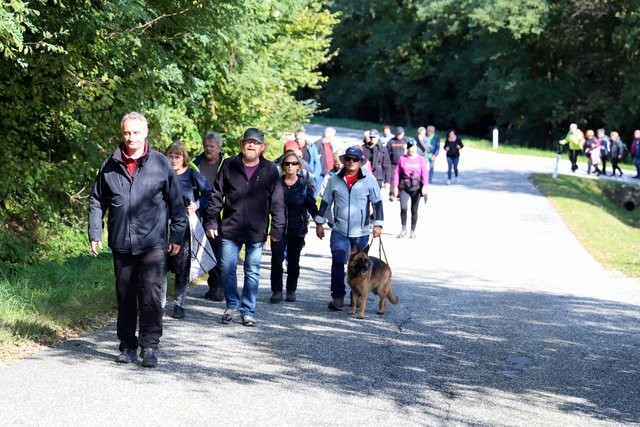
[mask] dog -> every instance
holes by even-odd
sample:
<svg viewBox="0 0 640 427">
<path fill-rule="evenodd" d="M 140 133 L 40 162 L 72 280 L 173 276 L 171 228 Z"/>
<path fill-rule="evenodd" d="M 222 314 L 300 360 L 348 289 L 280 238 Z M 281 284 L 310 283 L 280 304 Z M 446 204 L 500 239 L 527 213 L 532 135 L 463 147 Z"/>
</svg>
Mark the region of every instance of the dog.
<svg viewBox="0 0 640 427">
<path fill-rule="evenodd" d="M 368 293 L 371 291 L 379 296 L 379 308 L 377 314 L 382 315 L 385 313 L 387 297 L 392 304 L 397 304 L 399 300 L 393 291 L 391 282 L 392 272 L 388 264 L 376 257 L 368 256 L 369 245 L 363 251 L 355 244 L 348 260 L 347 273 L 347 281 L 351 289 L 351 310 L 349 314 L 353 315 L 356 311 L 358 296 L 362 297 L 358 319 L 363 319 L 366 307 Z"/>
</svg>

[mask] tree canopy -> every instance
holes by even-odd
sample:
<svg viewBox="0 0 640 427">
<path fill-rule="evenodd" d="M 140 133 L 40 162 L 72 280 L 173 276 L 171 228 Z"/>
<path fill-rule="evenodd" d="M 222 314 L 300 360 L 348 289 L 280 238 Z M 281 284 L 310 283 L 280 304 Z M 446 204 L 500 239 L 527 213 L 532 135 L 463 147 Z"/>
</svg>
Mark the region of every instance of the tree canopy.
<svg viewBox="0 0 640 427">
<path fill-rule="evenodd" d="M 549 147 L 566 132 L 569 123 L 576 122 L 582 129 L 602 127 L 629 135 L 640 121 L 640 82 L 634 70 L 638 70 L 640 49 L 640 2 L 636 0 L 571 0 L 560 2 L 540 0 L 384 0 L 353 2 L 346 0 L 333 0 L 330 8 L 341 13 L 341 20 L 334 33 L 333 46 L 340 53 L 324 67 L 330 79 L 321 92 L 320 99 L 331 115 L 410 125 L 433 124 L 441 128 L 454 127 L 471 134 L 487 136 L 494 126 L 499 128 L 506 142 L 530 146 Z"/>
<path fill-rule="evenodd" d="M 336 15 L 327 10 L 324 0 L 40 0 L 28 1 L 10 0 L 0 5 L 0 127 L 3 132 L 5 161 L 0 163 L 0 204 L 0 223 L 22 229 L 31 229 L 49 221 L 78 221 L 78 212 L 85 209 L 85 197 L 100 164 L 119 142 L 119 119 L 126 112 L 141 111 L 149 120 L 151 145 L 161 151 L 173 140 L 183 140 L 192 153 L 198 152 L 204 131 L 215 130 L 225 135 L 225 151 L 237 152 L 236 142 L 246 127 L 254 126 L 264 129 L 273 140 L 283 130 L 292 130 L 306 121 L 311 113 L 307 104 L 295 98 L 294 93 L 302 88 L 313 89 L 326 79 L 317 68 L 330 58 L 330 35 L 337 20 Z"/>
</svg>

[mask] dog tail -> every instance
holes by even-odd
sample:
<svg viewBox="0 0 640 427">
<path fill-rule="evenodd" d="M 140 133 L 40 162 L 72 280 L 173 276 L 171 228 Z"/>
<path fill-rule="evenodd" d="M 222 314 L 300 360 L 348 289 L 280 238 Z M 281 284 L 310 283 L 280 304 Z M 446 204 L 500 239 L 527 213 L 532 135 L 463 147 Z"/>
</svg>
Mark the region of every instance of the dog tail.
<svg viewBox="0 0 640 427">
<path fill-rule="evenodd" d="M 390 288 L 388 293 L 387 296 L 390 302 L 395 305 L 396 304 L 398 304 L 399 300 L 398 298 L 393 291 L 393 290 L 394 289 Z"/>
</svg>

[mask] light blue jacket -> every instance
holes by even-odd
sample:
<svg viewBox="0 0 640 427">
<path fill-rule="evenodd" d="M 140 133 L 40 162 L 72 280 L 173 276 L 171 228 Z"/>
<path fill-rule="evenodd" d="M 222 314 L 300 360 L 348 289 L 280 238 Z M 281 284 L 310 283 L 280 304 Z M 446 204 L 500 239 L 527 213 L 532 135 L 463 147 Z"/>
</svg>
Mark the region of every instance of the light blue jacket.
<svg viewBox="0 0 640 427">
<path fill-rule="evenodd" d="M 344 177 L 344 168 L 332 175 L 329 179 L 325 190 L 323 194 L 319 212 L 315 219 L 316 223 L 322 224 L 326 222 L 327 210 L 332 208 L 334 215 L 334 223 L 332 231 L 338 232 L 348 237 L 358 237 L 370 235 L 370 206 L 372 207 L 373 217 L 373 226 L 383 226 L 383 212 L 382 199 L 379 186 L 376 178 L 361 168 L 358 173 L 358 178 L 349 192 Z"/>
</svg>

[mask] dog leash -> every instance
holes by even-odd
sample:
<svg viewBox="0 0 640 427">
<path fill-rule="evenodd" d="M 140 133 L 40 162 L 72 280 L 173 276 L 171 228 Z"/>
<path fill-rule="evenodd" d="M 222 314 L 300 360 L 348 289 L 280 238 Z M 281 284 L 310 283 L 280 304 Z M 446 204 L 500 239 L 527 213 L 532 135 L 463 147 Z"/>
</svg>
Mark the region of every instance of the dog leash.
<svg viewBox="0 0 640 427">
<path fill-rule="evenodd" d="M 379 259 L 384 260 L 385 263 L 389 264 L 387 259 L 386 252 L 384 248 L 381 236 L 378 237 L 379 241 Z M 371 242 L 369 244 L 369 248 L 375 239 L 376 238 L 372 236 Z M 384 254 L 384 259 L 383 257 Z"/>
</svg>

